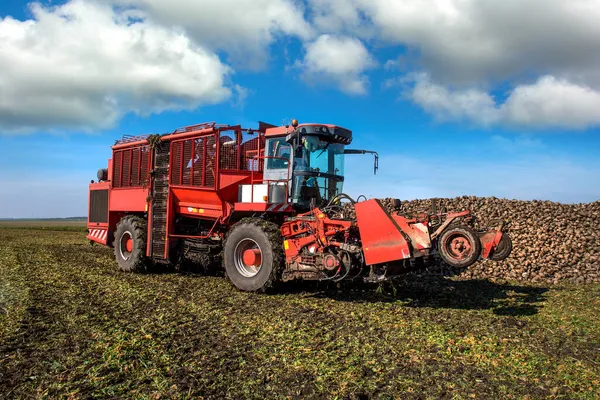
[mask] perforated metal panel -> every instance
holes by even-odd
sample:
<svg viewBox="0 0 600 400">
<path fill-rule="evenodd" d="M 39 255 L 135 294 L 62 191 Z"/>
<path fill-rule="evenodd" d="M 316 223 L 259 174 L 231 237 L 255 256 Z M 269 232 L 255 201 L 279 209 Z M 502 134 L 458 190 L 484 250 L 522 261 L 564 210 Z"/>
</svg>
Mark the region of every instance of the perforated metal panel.
<svg viewBox="0 0 600 400">
<path fill-rule="evenodd" d="M 205 165 L 204 176 L 204 187 L 211 188 L 215 188 L 216 176 L 216 170 L 215 166 L 216 162 L 216 141 L 215 139 L 216 135 L 210 135 L 212 136 L 205 137 L 206 143 Z"/>
<path fill-rule="evenodd" d="M 114 151 L 113 158 L 113 173 L 112 186 L 116 188 L 139 187 L 147 187 L 149 183 L 150 155 L 150 146 L 141 146 L 138 147 Z"/>
<path fill-rule="evenodd" d="M 174 141 L 171 146 L 171 185 L 195 186 L 209 188 L 214 188 L 216 179 L 215 172 L 216 149 L 215 144 L 215 134 L 204 137 Z"/>
<path fill-rule="evenodd" d="M 141 159 L 139 150 L 135 151 L 132 151 L 131 163 L 132 169 L 131 167 L 130 185 L 133 186 L 141 186 L 140 183 L 140 168 L 141 170 L 140 159 Z"/>
<path fill-rule="evenodd" d="M 108 222 L 108 189 L 104 190 L 94 190 L 90 191 L 89 218 L 89 222 L 102 223 Z"/>
<path fill-rule="evenodd" d="M 150 175 L 149 177 L 150 163 L 150 147 L 145 147 L 141 148 L 140 175 L 140 185 L 144 187 L 148 187 L 150 182 L 149 181 Z"/>
<path fill-rule="evenodd" d="M 184 171 L 182 185 L 191 185 L 192 181 L 192 171 L 193 167 L 192 150 L 194 140 L 190 139 L 183 142 L 183 167 Z"/>
<path fill-rule="evenodd" d="M 118 151 L 120 152 L 115 152 L 113 156 L 113 176 L 112 183 L 113 187 L 121 187 L 121 179 L 122 151 Z"/>
<path fill-rule="evenodd" d="M 221 131 L 219 139 L 220 151 L 220 168 L 226 170 L 240 170 L 240 155 L 239 150 L 240 136 L 238 132 L 232 130 L 230 131 Z"/>
<path fill-rule="evenodd" d="M 240 150 L 242 162 L 241 167 L 242 170 L 255 171 L 262 170 L 262 160 L 259 160 L 257 157 L 261 155 L 261 137 L 257 134 L 251 134 L 244 132 L 241 138 L 241 143 Z"/>
<path fill-rule="evenodd" d="M 131 154 L 132 150 L 131 149 L 123 151 L 122 156 L 122 179 L 121 186 L 124 187 L 130 187 L 130 175 L 132 166 L 131 163 Z"/>
<path fill-rule="evenodd" d="M 171 166 L 171 174 L 170 185 L 181 185 L 182 181 L 182 163 L 183 159 L 182 157 L 183 143 L 181 141 L 172 143 L 171 150 L 171 155 L 172 159 Z"/>
<path fill-rule="evenodd" d="M 207 139 L 203 138 L 199 138 L 194 140 L 194 160 L 192 168 L 193 184 L 195 186 L 205 186 L 205 176 L 204 172 L 206 168 L 205 167 L 205 159 Z"/>
</svg>

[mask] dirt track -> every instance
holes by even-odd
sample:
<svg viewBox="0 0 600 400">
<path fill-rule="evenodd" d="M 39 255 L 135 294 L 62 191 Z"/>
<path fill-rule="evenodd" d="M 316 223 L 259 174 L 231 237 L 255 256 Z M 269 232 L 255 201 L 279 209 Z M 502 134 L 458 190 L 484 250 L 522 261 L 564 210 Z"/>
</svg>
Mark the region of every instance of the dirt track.
<svg viewBox="0 0 600 400">
<path fill-rule="evenodd" d="M 0 398 L 62 397 L 79 398 L 299 398 L 393 398 L 523 398 L 594 398 L 600 382 L 600 284 L 543 286 L 447 280 L 440 277 L 412 278 L 380 293 L 365 287 L 338 291 L 307 284 L 284 287 L 277 295 L 259 295 L 236 292 L 224 278 L 173 274 L 132 275 L 117 272 L 110 249 L 88 246 L 83 233 L 0 229 Z"/>
</svg>

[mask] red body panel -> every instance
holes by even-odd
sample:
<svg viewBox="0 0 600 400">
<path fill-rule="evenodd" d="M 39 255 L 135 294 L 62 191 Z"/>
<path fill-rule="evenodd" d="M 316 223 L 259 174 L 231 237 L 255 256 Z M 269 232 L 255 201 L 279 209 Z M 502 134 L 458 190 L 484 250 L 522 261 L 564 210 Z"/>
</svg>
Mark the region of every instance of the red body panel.
<svg viewBox="0 0 600 400">
<path fill-rule="evenodd" d="M 357 203 L 355 205 L 356 216 L 363 248 L 365 260 L 367 265 L 379 264 L 407 258 L 411 256 L 410 248 L 402 233 L 401 229 L 396 221 L 389 215 L 378 200 L 368 200 L 363 202 Z"/>
<path fill-rule="evenodd" d="M 85 237 L 89 240 L 101 244 L 106 245 L 108 241 L 108 237 L 109 223 L 110 222 L 108 209 L 105 216 L 106 218 L 106 222 L 90 222 L 91 213 L 88 211 L 88 221 L 87 223 L 88 233 Z M 91 195 L 93 191 L 97 191 L 108 190 L 110 195 L 110 184 L 107 182 L 103 182 L 101 183 L 94 183 L 89 185 L 88 200 L 88 204 L 91 204 Z"/>
<path fill-rule="evenodd" d="M 480 237 L 480 239 L 482 246 L 481 258 L 487 259 L 492 251 L 499 244 L 503 234 L 501 230 L 490 230 Z"/>
<path fill-rule="evenodd" d="M 150 190 L 141 188 L 139 189 L 112 189 L 110 192 L 110 196 L 109 209 L 112 213 L 114 211 L 133 212 L 145 212 L 146 210 L 147 202 L 146 201 Z"/>
<path fill-rule="evenodd" d="M 204 190 L 186 187 L 171 187 L 172 197 L 172 205 L 174 208 L 183 207 L 188 208 L 188 207 L 207 210 L 214 210 L 220 215 L 223 209 L 223 200 L 216 191 L 209 189 Z"/>
</svg>

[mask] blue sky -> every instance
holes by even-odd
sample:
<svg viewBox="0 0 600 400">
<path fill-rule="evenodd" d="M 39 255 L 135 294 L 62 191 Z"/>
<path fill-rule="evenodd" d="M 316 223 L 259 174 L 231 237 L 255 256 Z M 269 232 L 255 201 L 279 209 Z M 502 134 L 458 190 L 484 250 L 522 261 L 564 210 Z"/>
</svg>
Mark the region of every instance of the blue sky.
<svg viewBox="0 0 600 400">
<path fill-rule="evenodd" d="M 379 151 L 380 171 L 373 177 L 370 156 L 353 156 L 347 160 L 345 187 L 350 194 L 407 199 L 467 195 L 492 196 L 519 199 L 543 199 L 572 203 L 600 200 L 600 58 L 588 50 L 600 48 L 600 29 L 590 22 L 600 10 L 599 1 L 581 0 L 573 10 L 569 1 L 548 1 L 540 14 L 541 2 L 534 0 L 523 6 L 487 1 L 399 1 L 393 6 L 383 0 L 347 0 L 294 2 L 290 0 L 174 0 L 166 11 L 157 0 L 77 0 L 33 5 L 24 1 L 2 2 L 0 12 L 0 217 L 61 217 L 87 215 L 87 185 L 110 156 L 110 145 L 124 134 L 165 133 L 183 126 L 210 120 L 256 128 L 258 120 L 279 124 L 285 119 L 339 124 L 354 131 L 353 147 Z M 224 14 L 230 17 L 211 31 L 200 27 L 205 17 L 219 22 Z M 501 18 L 523 26 L 522 36 Z M 554 48 L 555 35 L 561 35 L 561 48 Z M 264 15 L 259 25 L 253 15 Z M 482 22 L 474 27 L 473 14 Z M 560 16 L 560 29 L 554 28 Z"/>
</svg>

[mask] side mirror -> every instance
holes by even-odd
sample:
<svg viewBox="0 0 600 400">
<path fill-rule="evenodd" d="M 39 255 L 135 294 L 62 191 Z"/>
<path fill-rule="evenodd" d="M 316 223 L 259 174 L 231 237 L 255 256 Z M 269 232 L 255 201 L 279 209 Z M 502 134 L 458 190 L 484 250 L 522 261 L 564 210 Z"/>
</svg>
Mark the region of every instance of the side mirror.
<svg viewBox="0 0 600 400">
<path fill-rule="evenodd" d="M 365 150 L 349 149 L 345 149 L 343 154 L 372 154 L 374 157 L 374 166 L 373 171 L 375 176 L 379 167 L 379 157 L 377 152 L 373 151 Z"/>
</svg>

